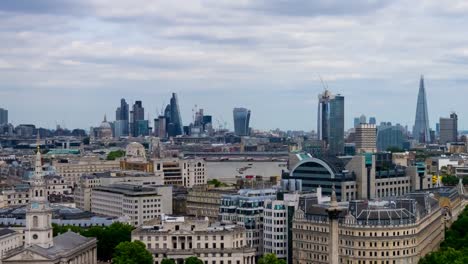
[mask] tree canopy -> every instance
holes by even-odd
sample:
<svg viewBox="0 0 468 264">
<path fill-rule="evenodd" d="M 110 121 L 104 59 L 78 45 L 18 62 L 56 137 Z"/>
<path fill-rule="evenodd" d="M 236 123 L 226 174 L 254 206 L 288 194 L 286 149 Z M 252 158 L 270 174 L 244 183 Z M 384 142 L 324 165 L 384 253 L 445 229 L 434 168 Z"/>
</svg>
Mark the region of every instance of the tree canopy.
<svg viewBox="0 0 468 264">
<path fill-rule="evenodd" d="M 191 257 L 190 257 L 186 259 L 185 258 L 184 264 L 204 264 L 203 261 L 198 258 L 194 256 L 193 256 Z"/>
<path fill-rule="evenodd" d="M 445 185 L 451 185 L 449 186 L 457 185 L 459 182 L 459 178 L 453 175 L 444 175 L 446 176 L 442 176 L 442 183 Z"/>
<path fill-rule="evenodd" d="M 176 264 L 175 260 L 174 259 L 170 259 L 164 258 L 161 262 L 161 264 Z"/>
<path fill-rule="evenodd" d="M 103 261 L 110 261 L 114 253 L 114 249 L 119 243 L 131 240 L 131 232 L 134 228 L 132 226 L 127 224 L 116 222 L 107 227 L 95 226 L 88 228 L 84 228 L 73 226 L 60 226 L 53 224 L 53 232 L 55 237 L 58 234 L 66 232 L 70 229 L 74 232 L 78 233 L 86 237 L 96 237 L 98 241 L 97 244 L 97 256 L 98 260 Z"/>
<path fill-rule="evenodd" d="M 271 253 L 270 254 L 266 254 L 263 256 L 258 260 L 258 264 L 286 264 L 286 261 L 283 259 L 278 259 L 276 255 Z"/>
<path fill-rule="evenodd" d="M 207 183 L 211 185 L 214 185 L 216 187 L 226 187 L 227 185 L 227 184 L 222 182 L 217 179 L 212 179 L 207 182 Z"/>
<path fill-rule="evenodd" d="M 468 225 L 468 208 L 467 206 L 461 214 L 460 214 L 458 218 L 446 232 L 445 239 L 441 244 L 440 249 L 427 255 L 419 261 L 419 264 L 430 264 L 449 263 L 460 264 L 464 263 L 468 263 L 468 231 L 467 227 Z"/>
<path fill-rule="evenodd" d="M 151 253 L 147 251 L 145 245 L 140 241 L 136 241 L 130 242 L 127 241 L 119 243 L 115 248 L 114 256 L 111 263 L 118 264 L 153 264 L 153 257 Z"/>
<path fill-rule="evenodd" d="M 114 160 L 121 157 L 125 156 L 126 152 L 122 150 L 115 150 L 117 151 L 112 151 L 108 153 L 107 158 L 107 160 Z"/>
</svg>

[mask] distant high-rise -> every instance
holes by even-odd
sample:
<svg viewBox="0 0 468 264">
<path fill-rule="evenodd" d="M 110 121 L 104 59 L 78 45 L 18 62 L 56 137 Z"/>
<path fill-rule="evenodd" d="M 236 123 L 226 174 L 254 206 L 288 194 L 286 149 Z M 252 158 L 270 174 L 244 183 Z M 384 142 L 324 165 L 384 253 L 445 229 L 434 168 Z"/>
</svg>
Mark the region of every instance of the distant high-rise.
<svg viewBox="0 0 468 264">
<path fill-rule="evenodd" d="M 359 117 L 355 117 L 354 120 L 354 128 L 356 128 L 360 123 L 360 118 Z"/>
<path fill-rule="evenodd" d="M 8 110 L 1 108 L 0 109 L 0 125 L 7 124 L 8 124 Z"/>
<path fill-rule="evenodd" d="M 386 151 L 387 149 L 392 147 L 395 148 L 403 149 L 404 139 L 404 127 L 398 124 L 393 126 L 389 121 L 388 123 L 382 122 L 380 126 L 378 126 L 377 131 L 377 151 Z"/>
<path fill-rule="evenodd" d="M 131 133 L 131 135 L 135 137 L 148 135 L 148 124 L 147 120 L 144 119 L 144 109 L 142 105 L 142 101 L 136 101 L 134 104 L 130 113 Z M 145 129 L 146 126 L 146 131 Z"/>
<path fill-rule="evenodd" d="M 376 118 L 374 117 L 370 117 L 369 120 L 369 124 L 377 125 L 376 124 Z"/>
<path fill-rule="evenodd" d="M 375 125 L 362 123 L 356 127 L 355 136 L 355 144 L 356 153 L 372 153 L 377 152 L 377 142 L 376 144 L 377 139 L 376 138 L 377 130 Z"/>
<path fill-rule="evenodd" d="M 248 136 L 249 134 L 249 129 L 250 117 L 251 111 L 245 108 L 234 108 L 233 111 L 234 127 L 234 131 L 236 135 L 241 136 Z"/>
<path fill-rule="evenodd" d="M 431 142 L 430 134 L 429 121 L 428 111 L 427 100 L 424 82 L 424 78 L 425 77 L 421 76 L 419 89 L 417 103 L 415 122 L 413 129 L 413 138 L 420 143 L 427 143 Z"/>
<path fill-rule="evenodd" d="M 456 113 L 451 113 L 450 117 L 448 118 L 440 118 L 440 137 L 439 141 L 441 144 L 445 144 L 451 142 L 457 142 L 458 138 L 458 117 Z"/>
<path fill-rule="evenodd" d="M 124 136 L 129 136 L 129 106 L 125 99 L 121 99 L 120 107 L 117 108 L 116 112 L 116 116 L 114 136 L 117 138 Z"/>
<path fill-rule="evenodd" d="M 166 107 L 164 112 L 166 127 L 166 131 L 169 137 L 174 137 L 180 135 L 182 135 L 183 129 L 181 117 L 180 112 L 177 95 L 173 93 L 169 103 Z"/>
<path fill-rule="evenodd" d="M 318 127 L 317 125 L 318 138 L 326 143 L 329 154 L 334 155 L 344 154 L 344 97 L 340 95 L 333 95 L 326 89 L 323 94 L 319 94 L 318 117 Z"/>
<path fill-rule="evenodd" d="M 183 128 L 181 116 L 178 102 L 178 98 L 176 93 L 172 93 L 172 97 L 170 101 L 171 113 L 171 123 L 175 124 L 174 125 L 175 135 L 182 135 Z"/>
</svg>

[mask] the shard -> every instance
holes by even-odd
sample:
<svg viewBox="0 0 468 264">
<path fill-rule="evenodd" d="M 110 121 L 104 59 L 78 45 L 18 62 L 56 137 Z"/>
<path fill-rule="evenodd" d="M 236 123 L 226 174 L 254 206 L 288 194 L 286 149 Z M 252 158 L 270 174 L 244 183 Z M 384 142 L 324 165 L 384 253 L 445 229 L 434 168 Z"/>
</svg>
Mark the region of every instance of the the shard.
<svg viewBox="0 0 468 264">
<path fill-rule="evenodd" d="M 417 103 L 415 122 L 413 129 L 413 138 L 420 143 L 427 143 L 431 142 L 430 135 L 429 120 L 427 102 L 426 93 L 424 83 L 424 78 L 425 77 L 421 76 L 418 96 Z"/>
</svg>

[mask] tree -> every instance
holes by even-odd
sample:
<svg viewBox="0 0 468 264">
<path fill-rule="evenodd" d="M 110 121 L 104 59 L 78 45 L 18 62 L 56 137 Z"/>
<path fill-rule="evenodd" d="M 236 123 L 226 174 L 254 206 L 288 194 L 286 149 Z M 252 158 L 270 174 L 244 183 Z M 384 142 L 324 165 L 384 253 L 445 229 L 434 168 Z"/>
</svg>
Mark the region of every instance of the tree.
<svg viewBox="0 0 468 264">
<path fill-rule="evenodd" d="M 392 153 L 399 153 L 404 152 L 404 150 L 400 148 L 395 146 L 390 146 L 392 147 L 389 147 L 385 150 Z"/>
<path fill-rule="evenodd" d="M 119 243 L 115 248 L 114 256 L 111 263 L 118 264 L 153 264 L 153 257 L 151 253 L 147 251 L 145 245 L 140 241 L 136 241 L 130 242 L 127 241 Z"/>
<path fill-rule="evenodd" d="M 445 175 L 447 176 L 442 176 L 442 183 L 445 185 L 449 185 L 454 186 L 452 185 L 457 185 L 459 181 L 458 177 L 451 175 Z"/>
<path fill-rule="evenodd" d="M 207 182 L 207 183 L 211 185 L 214 185 L 216 187 L 225 187 L 228 185 L 222 182 L 217 179 L 212 179 Z"/>
<path fill-rule="evenodd" d="M 186 259 L 185 258 L 184 264 L 204 264 L 203 261 L 198 258 L 194 256 L 193 256 L 191 257 L 190 257 Z"/>
<path fill-rule="evenodd" d="M 425 256 L 424 258 L 420 259 L 419 264 L 427 264 L 450 263 L 459 264 L 468 263 L 468 231 L 466 227 L 468 224 L 468 207 L 466 207 L 463 212 L 459 215 L 457 220 L 452 225 L 448 231 L 447 229 L 445 236 L 445 240 L 441 244 L 440 249 Z"/>
<path fill-rule="evenodd" d="M 131 232 L 134 228 L 132 226 L 127 224 L 116 222 L 107 227 L 95 226 L 85 229 L 80 227 L 72 226 L 60 226 L 53 224 L 53 230 L 54 236 L 61 233 L 64 233 L 70 229 L 74 232 L 78 233 L 86 237 L 94 237 L 98 239 L 97 246 L 97 256 L 98 260 L 106 262 L 111 260 L 114 253 L 114 249 L 119 243 L 127 241 L 131 241 Z"/>
<path fill-rule="evenodd" d="M 161 262 L 161 264 L 176 264 L 175 260 L 174 259 L 170 259 L 164 258 Z"/>
<path fill-rule="evenodd" d="M 90 138 L 89 137 L 85 137 L 84 139 L 83 137 L 83 144 L 85 145 L 89 145 L 90 143 Z"/>
<path fill-rule="evenodd" d="M 118 151 L 113 151 L 109 152 L 107 156 L 107 160 L 116 160 L 114 159 L 119 158 L 125 156 L 125 151 L 121 150 L 116 150 Z"/>
<path fill-rule="evenodd" d="M 271 253 L 270 254 L 266 254 L 259 259 L 258 264 L 286 264 L 286 261 L 283 259 L 278 259 L 276 255 Z"/>
</svg>

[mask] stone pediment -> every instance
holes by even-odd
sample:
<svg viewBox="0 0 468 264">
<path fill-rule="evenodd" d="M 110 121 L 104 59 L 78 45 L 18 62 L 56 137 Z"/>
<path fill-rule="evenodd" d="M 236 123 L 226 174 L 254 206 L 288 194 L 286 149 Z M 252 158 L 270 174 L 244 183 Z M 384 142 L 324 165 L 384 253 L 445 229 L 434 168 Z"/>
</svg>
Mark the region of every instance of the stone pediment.
<svg viewBox="0 0 468 264">
<path fill-rule="evenodd" d="M 9 261 L 16 262 L 23 261 L 27 262 L 38 261 L 43 261 L 48 260 L 50 259 L 28 249 L 24 249 L 14 254 L 3 259 L 3 263 L 8 263 Z"/>
</svg>

